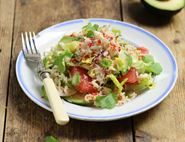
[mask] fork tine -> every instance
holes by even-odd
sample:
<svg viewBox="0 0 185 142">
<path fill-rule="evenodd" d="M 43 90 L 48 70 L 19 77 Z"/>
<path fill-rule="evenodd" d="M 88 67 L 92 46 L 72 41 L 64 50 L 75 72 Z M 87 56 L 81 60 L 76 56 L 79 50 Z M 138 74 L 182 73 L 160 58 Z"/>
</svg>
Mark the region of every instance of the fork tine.
<svg viewBox="0 0 185 142">
<path fill-rule="evenodd" d="M 26 47 L 30 49 L 31 53 L 33 54 L 33 53 L 30 42 L 28 38 L 28 36 L 27 32 L 25 32 L 26 42 Z"/>
<path fill-rule="evenodd" d="M 36 41 L 36 37 L 34 31 L 33 33 L 33 43 L 36 53 L 39 53 L 36 46 L 36 42 L 34 41 Z"/>
<path fill-rule="evenodd" d="M 21 33 L 22 43 L 23 49 L 22 50 L 24 55 L 25 55 L 27 51 L 27 54 L 29 52 L 27 46 L 26 46 L 23 33 Z M 26 52 L 25 50 L 26 48 Z"/>
<path fill-rule="evenodd" d="M 31 32 L 29 32 L 29 39 L 30 47 L 32 51 L 33 54 L 34 52 L 34 48 L 35 50 L 34 46 L 33 39 Z"/>
</svg>

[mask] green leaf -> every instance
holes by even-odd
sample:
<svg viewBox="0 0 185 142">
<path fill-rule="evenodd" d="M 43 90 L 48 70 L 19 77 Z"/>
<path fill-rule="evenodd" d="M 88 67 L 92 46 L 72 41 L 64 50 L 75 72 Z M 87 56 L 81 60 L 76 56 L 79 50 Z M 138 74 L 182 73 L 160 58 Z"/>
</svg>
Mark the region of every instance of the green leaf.
<svg viewBox="0 0 185 142">
<path fill-rule="evenodd" d="M 109 68 L 112 64 L 112 61 L 111 60 L 107 58 L 103 58 L 100 62 L 101 66 L 105 68 Z"/>
<path fill-rule="evenodd" d="M 93 31 L 97 31 L 99 29 L 99 25 L 95 24 L 93 25 L 92 23 L 88 23 L 87 25 L 82 28 L 83 30 L 88 31 L 92 30 Z"/>
<path fill-rule="evenodd" d="M 80 81 L 80 74 L 79 73 L 75 73 L 72 78 L 72 85 L 74 85 L 74 86 L 78 84 Z"/>
<path fill-rule="evenodd" d="M 91 30 L 90 29 L 87 33 L 87 37 L 94 37 L 94 32 Z"/>
<path fill-rule="evenodd" d="M 64 36 L 60 41 L 60 42 L 67 43 L 74 41 L 80 41 L 80 38 L 78 37 Z"/>
<path fill-rule="evenodd" d="M 46 136 L 44 140 L 44 142 L 59 142 L 55 137 L 51 136 Z"/>
<path fill-rule="evenodd" d="M 97 96 L 95 101 L 95 105 L 98 107 L 110 109 L 114 107 L 116 105 L 117 101 L 117 96 L 115 94 L 111 93 L 110 94 L 103 96 Z"/>
<path fill-rule="evenodd" d="M 146 55 L 142 58 L 143 62 L 148 63 L 154 63 L 154 59 L 153 56 L 149 55 Z"/>
<path fill-rule="evenodd" d="M 66 68 L 65 64 L 65 60 L 63 60 L 67 57 L 70 58 L 74 55 L 70 52 L 68 51 L 66 51 L 62 53 L 57 56 L 54 62 L 54 66 L 55 64 L 57 66 L 59 71 L 63 73 L 65 72 Z"/>
<path fill-rule="evenodd" d="M 155 75 L 159 75 L 162 71 L 163 70 L 160 64 L 158 63 L 154 63 L 152 64 L 148 66 L 147 66 L 145 70 L 147 71 L 145 72 L 152 73 Z"/>
<path fill-rule="evenodd" d="M 97 31 L 99 29 L 99 25 L 95 24 L 94 25 L 91 23 L 89 23 L 81 29 L 84 29 L 82 30 L 86 32 L 86 36 L 89 37 L 94 37 L 94 31 Z"/>
<path fill-rule="evenodd" d="M 48 100 L 48 98 L 46 94 L 46 92 L 44 86 L 42 86 L 41 89 L 41 97 L 47 100 Z"/>
<path fill-rule="evenodd" d="M 48 58 L 46 57 L 42 60 L 43 62 L 44 67 L 47 67 L 48 62 Z"/>
<path fill-rule="evenodd" d="M 132 57 L 129 55 L 127 55 L 126 60 L 128 66 L 130 67 L 132 64 Z"/>
</svg>

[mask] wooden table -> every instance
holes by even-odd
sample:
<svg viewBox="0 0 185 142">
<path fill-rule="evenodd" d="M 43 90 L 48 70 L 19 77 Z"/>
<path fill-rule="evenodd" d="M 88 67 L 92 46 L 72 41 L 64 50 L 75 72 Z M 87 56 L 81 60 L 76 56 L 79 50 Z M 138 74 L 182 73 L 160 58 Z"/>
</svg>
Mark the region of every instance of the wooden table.
<svg viewBox="0 0 185 142">
<path fill-rule="evenodd" d="M 183 10 L 170 20 L 164 17 L 154 16 L 146 11 L 138 0 L 0 0 L 0 85 L 0 140 L 7 142 L 42 142 L 45 136 L 50 134 L 56 137 L 62 142 L 72 141 L 79 142 L 95 141 L 120 142 L 174 142 L 185 142 L 185 55 L 185 10 Z M 15 70 L 15 64 L 17 56 L 21 48 L 20 33 L 24 31 L 33 31 L 37 32 L 51 25 L 68 20 L 79 18 L 88 18 L 93 17 L 107 18 L 121 20 L 135 24 L 148 30 L 156 35 L 164 41 L 170 48 L 176 57 L 179 68 L 179 77 L 175 87 L 168 97 L 158 106 L 144 113 L 130 118 L 112 122 L 105 122 L 101 123 L 72 120 L 67 126 L 58 126 L 55 122 L 52 114 L 33 103 L 22 91 L 16 79 Z"/>
</svg>

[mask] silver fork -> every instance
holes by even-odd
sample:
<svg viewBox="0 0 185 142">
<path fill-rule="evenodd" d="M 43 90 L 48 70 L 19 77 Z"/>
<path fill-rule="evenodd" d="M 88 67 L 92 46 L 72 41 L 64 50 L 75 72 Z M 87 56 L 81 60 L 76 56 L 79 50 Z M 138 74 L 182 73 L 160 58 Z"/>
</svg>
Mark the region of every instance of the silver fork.
<svg viewBox="0 0 185 142">
<path fill-rule="evenodd" d="M 41 56 L 41 55 L 38 51 L 36 45 L 36 37 L 34 32 L 29 32 L 29 36 L 27 32 L 24 33 L 26 34 L 21 33 L 23 49 L 22 49 L 24 56 L 27 61 L 35 63 L 37 66 L 38 73 L 40 78 L 42 81 L 48 97 L 49 102 L 53 112 L 55 119 L 58 124 L 63 125 L 67 124 L 69 122 L 69 118 L 65 110 L 62 99 L 61 99 L 54 83 L 49 74 L 45 69 L 42 63 Z"/>
</svg>

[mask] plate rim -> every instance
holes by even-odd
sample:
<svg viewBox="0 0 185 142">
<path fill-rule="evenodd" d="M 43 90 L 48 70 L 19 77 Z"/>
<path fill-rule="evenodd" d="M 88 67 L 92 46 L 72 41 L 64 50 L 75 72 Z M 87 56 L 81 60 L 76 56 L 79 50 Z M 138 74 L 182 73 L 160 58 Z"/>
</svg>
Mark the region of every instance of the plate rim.
<svg viewBox="0 0 185 142">
<path fill-rule="evenodd" d="M 130 112 L 117 115 L 113 115 L 99 116 L 101 117 L 95 116 L 88 116 L 70 113 L 71 112 L 67 112 L 71 118 L 88 121 L 109 121 L 126 118 L 129 117 L 139 114 L 148 110 L 154 107 L 164 100 L 164 98 L 166 98 L 174 87 L 177 79 L 178 77 L 178 68 L 176 60 L 173 54 L 166 44 L 156 36 L 152 33 L 142 28 L 132 24 L 125 22 L 111 19 L 99 18 L 90 18 L 86 19 L 79 19 L 71 20 L 63 22 L 50 26 L 38 33 L 38 35 L 41 35 L 50 30 L 70 24 L 78 23 L 86 21 L 95 22 L 103 22 L 113 24 L 117 24 L 128 27 L 133 28 L 136 30 L 145 34 L 151 38 L 160 45 L 160 47 L 164 49 L 172 65 L 173 72 L 172 70 L 173 77 L 172 77 L 168 86 L 162 94 L 151 103 L 143 107 Z M 22 51 L 20 51 L 16 61 L 16 76 L 19 84 L 24 93 L 35 103 L 41 107 L 49 111 L 52 111 L 48 104 L 46 102 L 39 100 L 33 95 L 29 91 L 25 86 L 20 75 L 20 62 L 23 57 L 23 55 Z"/>
</svg>

